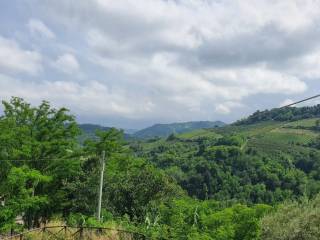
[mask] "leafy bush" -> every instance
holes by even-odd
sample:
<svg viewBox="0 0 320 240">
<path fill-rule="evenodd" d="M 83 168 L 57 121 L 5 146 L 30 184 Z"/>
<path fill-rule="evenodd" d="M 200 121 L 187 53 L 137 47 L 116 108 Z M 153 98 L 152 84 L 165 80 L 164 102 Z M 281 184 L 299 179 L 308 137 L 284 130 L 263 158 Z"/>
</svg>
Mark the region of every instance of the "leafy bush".
<svg viewBox="0 0 320 240">
<path fill-rule="evenodd" d="M 248 117 L 242 120 L 237 121 L 235 125 L 242 125 L 251 124 L 264 121 L 287 121 L 304 119 L 308 118 L 319 117 L 320 115 L 320 104 L 313 106 L 309 106 L 297 108 L 297 107 L 280 108 L 276 108 L 269 110 L 261 111 L 257 111 Z"/>
<path fill-rule="evenodd" d="M 234 135 L 236 136 L 228 136 L 220 138 L 218 140 L 216 144 L 217 145 L 223 145 L 232 146 L 236 146 L 240 147 L 243 143 L 244 141 L 242 137 Z"/>
<path fill-rule="evenodd" d="M 262 232 L 261 239 L 264 240 L 316 240 L 320 239 L 320 194 L 313 200 L 309 200 L 305 199 L 301 202 L 288 202 L 283 204 L 279 206 L 277 210 L 270 214 L 264 217 L 261 222 Z"/>
<path fill-rule="evenodd" d="M 248 240 L 259 239 L 260 233 L 260 220 L 272 207 L 265 205 L 257 205 L 250 207 L 245 205 L 237 204 L 230 207 L 225 207 L 220 203 L 212 200 L 202 201 L 195 200 L 188 198 L 184 199 L 177 199 L 160 205 L 159 211 L 156 220 L 149 227 L 147 233 L 154 238 L 152 239 L 157 239 L 157 236 L 161 236 L 161 239 L 192 239 L 196 240 L 201 239 L 228 240 L 237 239 L 237 240 L 244 239 Z"/>
</svg>

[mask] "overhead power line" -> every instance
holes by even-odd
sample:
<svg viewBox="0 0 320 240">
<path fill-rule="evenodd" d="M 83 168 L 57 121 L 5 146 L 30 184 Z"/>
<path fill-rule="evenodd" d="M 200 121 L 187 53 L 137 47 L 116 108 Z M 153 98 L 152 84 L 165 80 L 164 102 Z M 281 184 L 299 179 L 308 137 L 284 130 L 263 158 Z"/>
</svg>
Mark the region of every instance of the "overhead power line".
<svg viewBox="0 0 320 240">
<path fill-rule="evenodd" d="M 281 109 L 293 106 L 300 103 L 304 102 L 320 97 L 320 94 L 316 95 L 297 101 L 290 104 L 288 104 L 277 109 Z M 268 132 L 272 132 L 274 129 L 281 128 L 287 124 L 287 123 L 291 122 L 291 120 L 287 120 L 283 122 L 280 125 L 276 125 L 272 128 L 267 131 Z M 258 134 L 252 137 L 255 138 L 261 134 L 262 133 Z M 273 146 L 275 147 L 278 145 L 276 144 Z M 263 114 L 263 112 L 260 112 L 260 114 Z"/>
<path fill-rule="evenodd" d="M 82 160 L 78 158 L 77 159 L 71 158 L 69 159 L 0 159 L 0 163 L 2 161 L 19 162 L 39 162 L 44 161 L 42 162 L 47 161 L 61 161 L 66 160 L 64 161 L 69 161 Z"/>
<path fill-rule="evenodd" d="M 311 100 L 312 99 L 314 99 L 320 97 L 320 94 L 307 98 L 301 100 L 287 105 L 280 107 L 280 109 L 283 108 L 290 107 L 299 103 L 300 103 Z"/>
<path fill-rule="evenodd" d="M 67 161 L 84 160 L 82 159 L 76 158 L 62 159 L 57 158 L 55 159 L 0 159 L 0 162 L 33 162 L 50 161 L 60 161 L 64 160 Z M 304 102 L 320 97 L 320 94 L 309 97 L 286 105 L 279 108 L 280 109 L 293 106 L 300 103 Z M 289 121 L 284 122 L 283 125 L 291 121 L 287 120 Z M 278 126 L 274 127 L 276 128 L 280 127 Z M 272 131 L 273 129 L 269 130 Z"/>
</svg>

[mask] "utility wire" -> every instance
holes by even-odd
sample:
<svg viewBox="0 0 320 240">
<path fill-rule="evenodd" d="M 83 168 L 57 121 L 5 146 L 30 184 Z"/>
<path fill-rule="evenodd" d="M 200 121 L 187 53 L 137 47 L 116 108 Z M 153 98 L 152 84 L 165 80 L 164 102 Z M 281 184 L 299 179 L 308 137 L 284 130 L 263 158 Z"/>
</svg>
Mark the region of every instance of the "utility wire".
<svg viewBox="0 0 320 240">
<path fill-rule="evenodd" d="M 44 161 L 42 162 L 47 161 L 61 161 L 66 160 L 64 161 L 69 161 L 82 160 L 78 158 L 76 159 L 0 159 L 0 163 L 2 161 L 20 162 L 39 162 Z"/>
<path fill-rule="evenodd" d="M 280 109 L 283 108 L 290 107 L 299 103 L 300 103 L 313 99 L 320 97 L 320 94 L 317 95 L 303 99 L 299 101 L 293 103 L 280 107 Z"/>
<path fill-rule="evenodd" d="M 0 159 L 0 162 L 5 162 L 3 161 L 10 162 L 32 162 L 49 161 L 60 161 L 64 160 L 69 161 L 81 160 L 77 158 L 78 159 Z M 308 101 L 312 99 L 314 99 L 320 97 L 320 94 L 309 97 L 295 102 L 281 107 L 279 109 L 290 107 L 297 104 Z M 291 121 L 289 120 L 287 120 L 279 126 L 274 126 L 276 127 L 272 129 L 271 128 L 270 133 L 273 129 L 281 127 L 287 123 Z"/>
<path fill-rule="evenodd" d="M 288 104 L 277 109 L 281 109 L 290 107 L 300 103 L 304 102 L 320 97 L 320 94 L 318 94 L 313 96 L 294 102 L 290 104 Z M 276 129 L 281 128 L 283 128 L 286 124 L 291 122 L 293 120 L 287 120 L 285 121 L 280 123 L 279 125 L 277 124 L 272 128 L 267 131 L 267 132 L 271 132 Z M 256 138 L 256 137 L 262 135 L 260 134 L 262 133 L 258 134 L 254 136 L 252 136 L 253 139 Z M 260 113 L 263 114 L 263 112 Z M 264 143 L 264 144 L 268 145 L 265 143 Z"/>
</svg>

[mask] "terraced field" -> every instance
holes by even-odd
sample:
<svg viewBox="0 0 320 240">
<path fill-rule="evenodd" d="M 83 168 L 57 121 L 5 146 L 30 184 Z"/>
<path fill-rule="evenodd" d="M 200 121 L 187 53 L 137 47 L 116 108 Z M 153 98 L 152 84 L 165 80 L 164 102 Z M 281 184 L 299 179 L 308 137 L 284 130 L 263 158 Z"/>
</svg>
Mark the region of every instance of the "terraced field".
<svg viewBox="0 0 320 240">
<path fill-rule="evenodd" d="M 289 143 L 287 144 L 294 143 L 300 143 L 302 144 L 307 143 L 314 139 L 317 135 L 315 132 L 307 130 L 295 129 L 276 128 L 278 129 L 271 130 L 270 132 L 266 132 L 263 137 L 260 138 L 265 141 L 270 141 L 276 144 L 279 143 Z"/>
<path fill-rule="evenodd" d="M 307 127 L 309 128 L 314 126 L 316 119 L 308 119 L 282 124 L 272 124 L 271 128 L 267 126 L 257 129 L 251 129 L 247 136 L 249 136 L 248 141 L 246 147 L 256 149 L 267 154 L 284 154 L 286 153 L 291 155 L 304 154 L 308 154 L 310 150 L 308 144 L 318 137 L 320 133 L 312 130 L 300 129 L 302 127 Z"/>
<path fill-rule="evenodd" d="M 286 155 L 290 158 L 298 158 L 313 151 L 320 151 L 310 147 L 308 145 L 320 135 L 319 131 L 312 130 L 316 123 L 317 118 L 313 118 L 289 122 L 282 122 L 270 121 L 247 125 L 230 125 L 219 128 L 211 129 L 201 129 L 186 133 L 176 135 L 176 139 L 172 141 L 169 141 L 164 138 L 148 142 L 143 142 L 143 147 L 145 151 L 150 151 L 160 147 L 169 148 L 176 153 L 178 152 L 183 155 L 180 149 L 186 147 L 190 149 L 189 153 L 193 153 L 197 152 L 198 145 L 197 141 L 200 139 L 207 139 L 209 145 L 215 144 L 215 140 L 224 136 L 239 136 L 243 138 L 244 142 L 240 149 L 244 151 L 250 149 L 254 149 L 267 156 Z"/>
<path fill-rule="evenodd" d="M 297 121 L 287 123 L 283 126 L 288 127 L 312 127 L 316 125 L 316 121 L 319 120 L 320 120 L 320 118 L 311 118 L 309 119 L 305 119 Z"/>
<path fill-rule="evenodd" d="M 259 135 L 277 128 L 281 127 L 282 125 L 281 123 L 272 121 L 267 121 L 269 122 L 266 122 L 255 124 L 239 126 L 235 125 L 230 125 L 216 129 L 214 131 L 219 134 L 224 135 L 234 134 L 243 136 L 244 137 L 250 137 Z"/>
<path fill-rule="evenodd" d="M 183 139 L 190 139 L 207 138 L 217 138 L 221 137 L 221 134 L 217 134 L 214 130 L 210 129 L 199 129 L 194 131 L 181 134 L 177 135 L 178 138 Z"/>
<path fill-rule="evenodd" d="M 206 137 L 210 139 L 219 138 L 226 135 L 237 135 L 242 137 L 245 139 L 245 143 L 241 149 L 244 150 L 250 148 L 256 149 L 267 154 L 286 154 L 286 153 L 295 155 L 300 154 L 309 154 L 310 149 L 307 145 L 320 135 L 320 132 L 307 129 L 314 127 L 318 118 L 313 118 L 311 119 L 307 119 L 290 122 L 281 122 L 271 121 L 248 125 L 240 126 L 234 125 L 230 125 L 216 129 L 202 129 L 182 134 L 177 135 L 178 139 L 183 140 L 194 140 Z M 160 144 L 163 139 L 154 144 Z"/>
</svg>

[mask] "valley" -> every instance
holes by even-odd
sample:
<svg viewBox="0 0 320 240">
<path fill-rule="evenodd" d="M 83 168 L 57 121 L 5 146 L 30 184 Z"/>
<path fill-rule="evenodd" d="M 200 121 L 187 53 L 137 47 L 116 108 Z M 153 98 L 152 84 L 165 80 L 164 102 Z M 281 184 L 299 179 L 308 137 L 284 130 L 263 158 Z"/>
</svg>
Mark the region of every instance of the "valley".
<svg viewBox="0 0 320 240">
<path fill-rule="evenodd" d="M 47 101 L 37 106 L 28 105 L 22 98 L 13 98 L 8 102 L 3 102 L 5 111 L 0 120 L 0 195 L 2 203 L 0 207 L 0 231 L 2 237 L 28 229 L 35 229 L 47 224 L 53 227 L 114 229 L 113 233 L 124 231 L 131 232 L 127 237 L 137 236 L 141 239 L 207 239 L 224 240 L 235 239 L 270 240 L 285 231 L 286 239 L 296 239 L 297 234 L 308 237 L 311 230 L 306 229 L 304 222 L 316 227 L 319 216 L 312 213 L 320 210 L 319 200 L 320 184 L 320 132 L 319 128 L 320 104 L 312 107 L 274 109 L 252 114 L 247 118 L 228 125 L 208 122 L 192 122 L 152 127 L 130 135 L 115 128 L 89 124 L 79 125 L 67 109 L 53 109 Z M 99 183 L 102 189 L 101 216 L 97 218 L 98 190 Z M 283 221 L 290 222 L 289 228 L 283 225 Z M 290 231 L 292 225 L 299 231 Z M 105 236 L 97 234 L 98 239 Z M 316 230 L 312 236 L 318 236 Z M 112 235 L 118 240 L 117 234 Z"/>
</svg>

